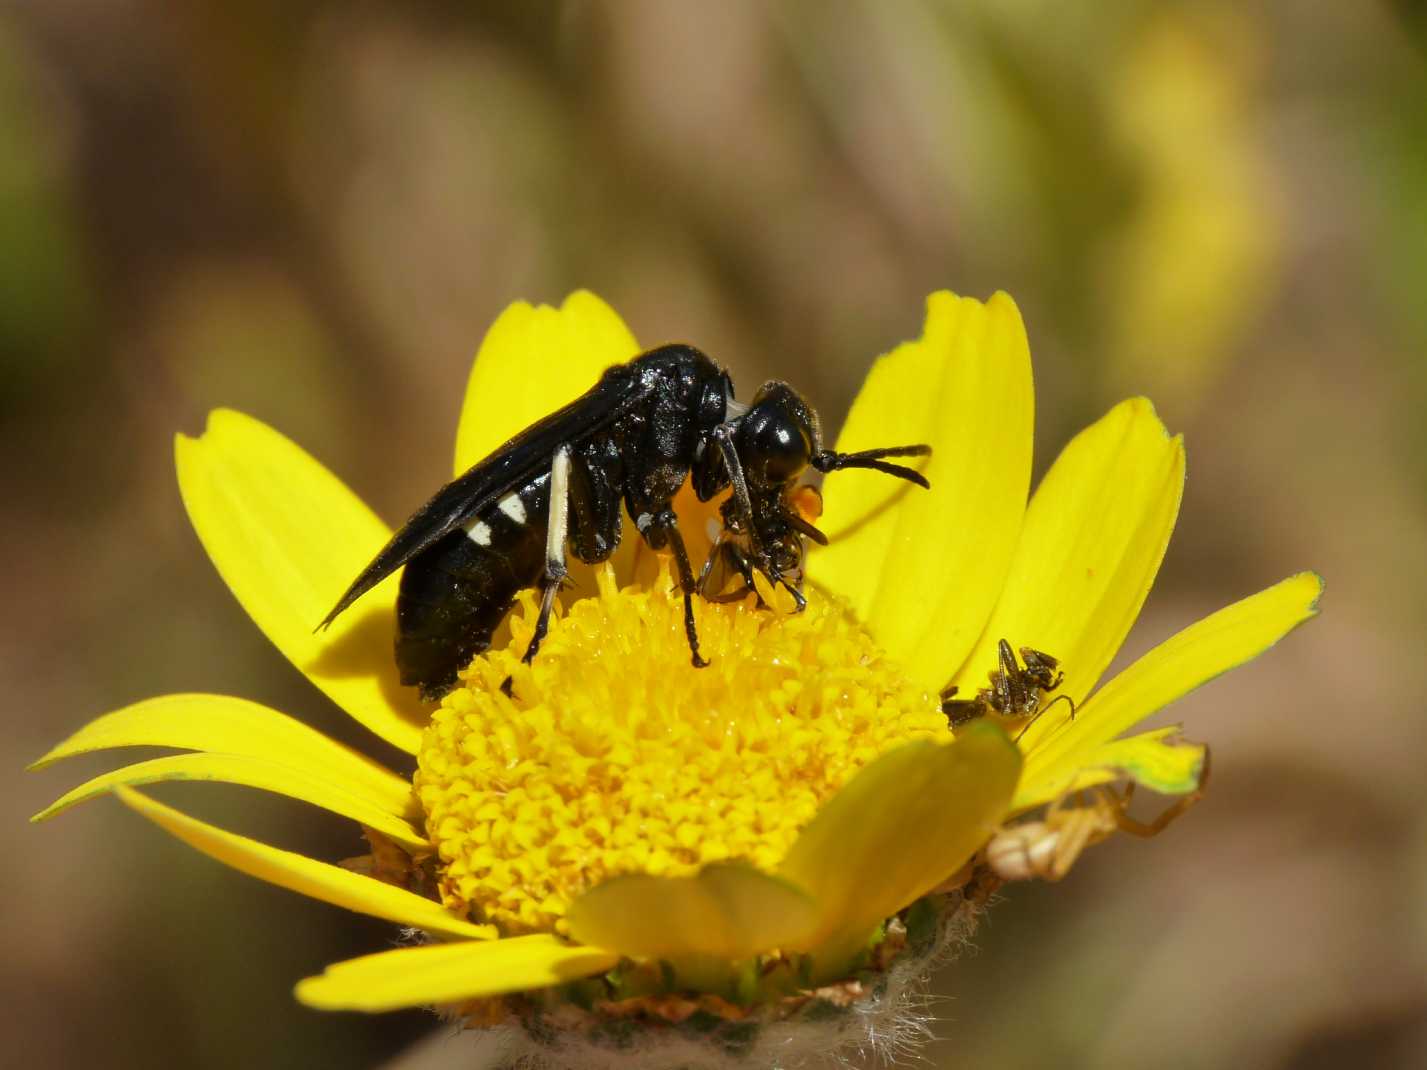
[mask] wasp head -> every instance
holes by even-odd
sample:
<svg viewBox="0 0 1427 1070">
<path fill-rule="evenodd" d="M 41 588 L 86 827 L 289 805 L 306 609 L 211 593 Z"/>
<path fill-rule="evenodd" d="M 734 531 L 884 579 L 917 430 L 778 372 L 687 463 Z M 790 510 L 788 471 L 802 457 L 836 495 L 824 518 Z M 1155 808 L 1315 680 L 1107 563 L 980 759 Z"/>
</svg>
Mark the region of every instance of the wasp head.
<svg viewBox="0 0 1427 1070">
<path fill-rule="evenodd" d="M 718 448 L 705 453 L 694 473 L 695 488 L 703 501 L 732 482 L 734 493 L 722 508 L 725 530 L 736 538 L 746 580 L 755 568 L 775 584 L 782 583 L 803 603 L 799 590 L 803 579 L 804 536 L 824 545 L 828 541 L 798 506 L 798 479 L 809 467 L 825 473 L 845 468 L 873 469 L 926 487 L 930 486 L 921 472 L 884 460 L 889 457 L 929 455 L 929 445 L 896 446 L 849 453 L 823 449 L 818 415 L 799 393 L 783 381 L 765 382 L 746 409 L 740 408 L 711 436 Z M 716 551 L 725 557 L 735 554 L 734 548 Z"/>
<path fill-rule="evenodd" d="M 742 464 L 750 491 L 781 489 L 798 477 L 810 464 L 813 456 L 821 452 L 821 435 L 816 413 L 792 387 L 780 381 L 770 381 L 760 388 L 748 410 L 740 420 L 734 438 L 734 445 Z"/>
</svg>

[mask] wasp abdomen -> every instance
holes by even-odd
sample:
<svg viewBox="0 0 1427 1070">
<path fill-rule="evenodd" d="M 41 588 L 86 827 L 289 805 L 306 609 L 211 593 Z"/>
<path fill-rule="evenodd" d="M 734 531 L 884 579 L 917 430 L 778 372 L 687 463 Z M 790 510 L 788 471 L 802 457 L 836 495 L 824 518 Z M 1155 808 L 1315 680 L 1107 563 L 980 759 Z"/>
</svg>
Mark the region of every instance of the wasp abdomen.
<svg viewBox="0 0 1427 1070">
<path fill-rule="evenodd" d="M 397 610 L 396 660 L 403 684 L 419 686 L 424 697 L 437 698 L 449 691 L 457 680 L 458 671 L 490 646 L 492 635 L 511 608 L 518 593 L 536 583 L 545 568 L 545 517 L 548 507 L 548 479 L 543 478 L 511 494 L 410 559 L 400 582 Z"/>
</svg>

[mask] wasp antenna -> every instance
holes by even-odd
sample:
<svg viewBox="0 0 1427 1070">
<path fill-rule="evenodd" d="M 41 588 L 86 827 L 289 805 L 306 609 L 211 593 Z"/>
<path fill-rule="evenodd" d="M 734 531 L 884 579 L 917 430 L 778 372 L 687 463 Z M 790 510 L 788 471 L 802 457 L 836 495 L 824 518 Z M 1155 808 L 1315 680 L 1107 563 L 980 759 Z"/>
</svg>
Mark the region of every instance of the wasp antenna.
<svg viewBox="0 0 1427 1070">
<path fill-rule="evenodd" d="M 849 468 L 872 469 L 916 484 L 926 489 L 930 489 L 930 484 L 926 477 L 916 470 L 903 466 L 889 463 L 876 459 L 841 454 L 825 453 L 816 456 L 812 463 L 816 469 L 825 473 Z"/>
<path fill-rule="evenodd" d="M 900 446 L 863 450 L 846 455 L 858 458 L 882 458 L 896 456 L 930 456 L 933 448 L 927 444 L 911 444 Z"/>
<path fill-rule="evenodd" d="M 913 483 L 925 489 L 930 489 L 930 483 L 922 473 L 907 467 L 870 459 L 845 464 L 840 467 L 847 468 L 862 468 L 876 470 Z"/>
<path fill-rule="evenodd" d="M 916 484 L 926 489 L 930 488 L 929 482 L 919 471 L 900 465 L 885 463 L 882 459 L 888 457 L 915 456 L 929 456 L 932 451 L 930 446 L 925 444 L 911 445 L 881 448 L 845 453 L 826 451 L 816 454 L 811 460 L 812 467 L 825 473 L 848 468 L 872 469 Z"/>
</svg>

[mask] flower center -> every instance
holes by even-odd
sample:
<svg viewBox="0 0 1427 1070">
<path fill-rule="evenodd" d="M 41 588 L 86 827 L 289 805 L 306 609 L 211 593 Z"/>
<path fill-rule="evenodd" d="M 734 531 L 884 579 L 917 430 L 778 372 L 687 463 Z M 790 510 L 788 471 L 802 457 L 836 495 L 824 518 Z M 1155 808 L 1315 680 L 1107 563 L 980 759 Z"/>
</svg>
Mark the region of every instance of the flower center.
<svg viewBox="0 0 1427 1070">
<path fill-rule="evenodd" d="M 700 643 L 710 667 L 693 669 L 684 631 L 681 599 L 663 570 L 650 587 L 617 588 L 610 569 L 598 572 L 598 596 L 577 601 L 552 627 L 532 666 L 519 663 L 534 621 L 534 598 L 528 591 L 511 621 L 511 640 L 474 660 L 426 729 L 414 781 L 440 861 L 440 890 L 448 909 L 499 925 L 506 933 L 563 930 L 562 916 L 571 899 L 607 877 L 630 872 L 677 876 L 722 859 L 740 859 L 772 871 L 817 809 L 859 769 L 895 743 L 918 737 L 944 738 L 948 725 L 935 698 L 903 676 L 839 603 L 811 591 L 807 611 L 793 616 L 755 608 L 752 598 L 729 606 L 696 601 Z M 513 676 L 511 697 L 500 691 L 506 676 Z"/>
</svg>

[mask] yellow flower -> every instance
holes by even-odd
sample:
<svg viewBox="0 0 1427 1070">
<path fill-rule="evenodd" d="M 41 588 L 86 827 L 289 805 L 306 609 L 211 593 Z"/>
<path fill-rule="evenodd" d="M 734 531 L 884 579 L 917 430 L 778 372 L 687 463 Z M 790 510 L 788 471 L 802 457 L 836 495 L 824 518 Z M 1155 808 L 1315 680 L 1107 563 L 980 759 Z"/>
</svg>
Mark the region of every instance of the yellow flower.
<svg viewBox="0 0 1427 1070">
<path fill-rule="evenodd" d="M 928 492 L 857 470 L 829 475 L 823 524 L 833 544 L 809 556 L 809 608 L 802 614 L 699 602 L 698 625 L 711 668 L 692 669 L 667 573 L 628 550 L 584 580 L 531 667 L 518 663 L 532 624 L 531 599 L 435 712 L 398 684 L 390 650 L 396 584 L 383 582 L 324 634 L 312 629 L 391 532 L 347 488 L 295 444 L 246 415 L 218 410 L 201 437 L 177 439 L 178 478 L 191 521 L 221 575 L 259 627 L 312 682 L 373 733 L 415 758 L 415 775 L 396 773 L 259 704 L 213 694 L 161 696 L 99 718 L 35 763 L 36 768 L 78 753 L 142 744 L 190 751 L 121 768 L 72 790 L 36 819 L 109 791 L 184 841 L 239 870 L 311 896 L 423 931 L 433 941 L 340 963 L 296 988 L 310 1006 L 373 1011 L 559 989 L 585 1006 L 700 991 L 726 1016 L 851 978 L 861 965 L 886 966 L 904 928 L 897 916 L 931 893 L 965 887 L 960 903 L 975 905 L 966 867 L 1008 819 L 1125 777 L 1171 795 L 1198 788 L 1205 751 L 1162 730 L 1120 739 L 1131 726 L 1212 677 L 1258 654 L 1313 613 L 1322 583 L 1305 572 L 1191 626 L 1091 694 L 1137 614 L 1160 562 L 1180 503 L 1184 454 L 1143 399 L 1124 402 L 1068 445 L 1028 504 L 1033 394 L 1028 347 L 1017 309 L 1005 294 L 983 303 L 942 293 L 930 297 L 924 334 L 876 363 L 837 441 L 841 451 L 900 441 L 932 443 Z M 577 292 L 559 309 L 513 305 L 492 327 L 476 360 L 457 437 L 458 472 L 639 350 L 630 332 L 597 297 Z M 359 821 L 375 846 L 368 873 L 331 865 L 213 827 L 141 795 L 135 786 L 172 779 L 229 781 L 287 795 Z M 967 695 L 986 679 L 1002 636 L 1059 658 L 1065 696 L 1012 742 L 990 715 L 950 734 L 937 694 L 951 680 Z"/>
</svg>

